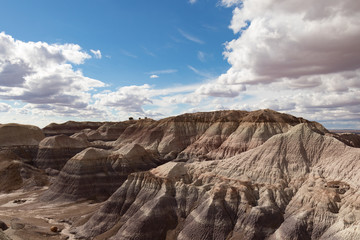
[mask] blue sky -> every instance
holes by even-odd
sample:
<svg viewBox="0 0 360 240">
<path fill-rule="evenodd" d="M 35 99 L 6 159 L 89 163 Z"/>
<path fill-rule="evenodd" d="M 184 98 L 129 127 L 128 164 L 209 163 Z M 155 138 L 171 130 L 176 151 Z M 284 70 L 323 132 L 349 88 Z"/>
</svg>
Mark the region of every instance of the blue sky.
<svg viewBox="0 0 360 240">
<path fill-rule="evenodd" d="M 105 82 L 113 87 L 148 83 L 156 86 L 167 87 L 177 84 L 187 84 L 196 81 L 202 81 L 204 77 L 194 72 L 189 65 L 211 76 L 217 76 L 229 69 L 229 65 L 223 58 L 222 53 L 224 49 L 223 43 L 233 38 L 233 33 L 228 27 L 231 17 L 231 9 L 218 6 L 215 1 L 204 1 L 194 4 L 190 4 L 186 1 L 171 1 L 167 0 L 159 1 L 137 0 L 133 1 L 122 1 L 114 0 L 105 2 L 97 0 L 75 1 L 59 1 L 55 3 L 47 1 L 18 1 L 3 1 L 2 6 L 3 11 L 0 16 L 1 30 L 17 39 L 24 41 L 43 41 L 49 43 L 77 43 L 85 50 L 94 49 L 100 49 L 103 56 L 101 60 L 91 59 L 86 64 L 79 66 L 83 71 L 85 75 Z M 152 72 L 158 73 L 159 78 L 149 81 Z"/>
<path fill-rule="evenodd" d="M 90 0 L 64 1 L 4 1 L 0 0 L 1 7 L 0 22 L 0 123 L 13 122 L 28 123 L 43 126 L 51 122 L 61 122 L 69 120 L 117 121 L 126 119 L 130 116 L 159 118 L 189 112 L 229 109 L 254 110 L 264 108 L 269 108 L 320 122 L 329 128 L 360 128 L 360 51 L 357 43 L 360 38 L 360 5 L 357 0 L 332 1 L 290 0 L 285 2 L 280 0 L 205 0 L 117 1 L 113 0 L 101 1 Z"/>
</svg>

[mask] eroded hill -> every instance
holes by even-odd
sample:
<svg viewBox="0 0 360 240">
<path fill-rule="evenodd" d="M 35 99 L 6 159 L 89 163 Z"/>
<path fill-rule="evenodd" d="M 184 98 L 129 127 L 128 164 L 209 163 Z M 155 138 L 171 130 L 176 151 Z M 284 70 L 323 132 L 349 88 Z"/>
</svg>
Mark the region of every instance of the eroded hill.
<svg viewBox="0 0 360 240">
<path fill-rule="evenodd" d="M 25 205 L 22 210 L 30 212 L 36 206 L 37 215 L 26 220 L 32 222 L 39 218 L 45 219 L 39 206 L 49 206 L 67 213 L 58 222 L 47 220 L 48 224 L 56 222 L 62 231 L 49 235 L 53 239 L 61 239 L 64 235 L 82 239 L 360 239 L 360 231 L 357 226 L 360 220 L 360 184 L 360 149 L 356 148 L 358 136 L 330 133 L 321 124 L 267 109 L 252 112 L 240 111 L 225 111 L 185 114 L 160 120 L 144 119 L 114 123 L 68 122 L 64 124 L 52 124 L 44 128 L 45 135 L 41 133 L 24 134 L 37 140 L 23 140 L 6 142 L 6 137 L 2 136 L 1 171 L 13 172 L 15 189 L 24 189 L 24 193 L 36 194 L 27 209 Z M 7 210 L 0 217 L 11 221 L 11 208 L 0 200 L 0 210 Z M 28 128 L 34 131 L 33 127 L 17 125 L 20 130 L 13 137 L 8 130 L 9 139 L 17 139 Z M 24 230 L 9 229 L 4 232 L 16 237 L 24 234 Z M 75 209 L 78 205 L 81 214 L 66 212 L 66 207 Z M 31 143 L 29 149 L 23 141 Z M 22 147 L 27 154 L 22 154 Z M 28 178 L 24 178 L 26 170 Z"/>
</svg>

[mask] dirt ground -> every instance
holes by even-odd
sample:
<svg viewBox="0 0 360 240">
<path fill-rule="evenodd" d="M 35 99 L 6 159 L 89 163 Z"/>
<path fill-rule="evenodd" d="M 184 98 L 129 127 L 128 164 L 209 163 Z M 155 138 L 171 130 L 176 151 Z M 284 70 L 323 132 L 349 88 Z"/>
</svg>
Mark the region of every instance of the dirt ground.
<svg viewBox="0 0 360 240">
<path fill-rule="evenodd" d="M 101 203 L 97 203 L 90 201 L 81 201 L 73 203 L 66 203 L 62 202 L 52 203 L 45 203 L 38 200 L 40 194 L 47 189 L 45 187 L 39 190 L 24 192 L 21 190 L 16 191 L 6 194 L 0 194 L 0 220 L 6 223 L 9 228 L 3 232 L 13 240 L 39 240 L 41 239 L 56 240 L 74 239 L 74 235 L 69 232 L 70 226 L 76 226 L 86 221 L 91 214 L 100 207 Z M 56 232 L 51 231 L 52 226 L 58 227 Z"/>
</svg>

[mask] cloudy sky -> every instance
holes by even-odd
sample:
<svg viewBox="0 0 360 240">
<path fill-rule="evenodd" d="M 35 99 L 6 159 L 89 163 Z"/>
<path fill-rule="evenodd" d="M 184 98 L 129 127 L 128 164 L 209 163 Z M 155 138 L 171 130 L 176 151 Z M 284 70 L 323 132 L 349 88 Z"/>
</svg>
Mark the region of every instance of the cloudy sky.
<svg viewBox="0 0 360 240">
<path fill-rule="evenodd" d="M 146 116 L 157 119 L 186 112 L 209 111 L 227 109 L 254 110 L 268 108 L 321 122 L 328 128 L 345 128 L 360 129 L 360 0 L 244 0 L 166 0 L 100 1 L 96 0 L 58 1 L 37 0 L 33 1 L 0 0 L 1 7 L 0 24 L 0 123 L 14 122 L 35 124 L 42 127 L 51 122 L 63 122 L 67 120 L 117 121 Z"/>
</svg>

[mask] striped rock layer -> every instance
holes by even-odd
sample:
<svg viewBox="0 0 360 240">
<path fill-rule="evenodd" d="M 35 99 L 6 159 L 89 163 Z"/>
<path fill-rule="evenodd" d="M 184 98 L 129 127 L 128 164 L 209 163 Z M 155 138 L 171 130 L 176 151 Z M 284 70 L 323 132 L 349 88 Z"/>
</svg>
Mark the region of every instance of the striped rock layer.
<svg viewBox="0 0 360 240">
<path fill-rule="evenodd" d="M 36 157 L 38 149 L 38 145 L 41 140 L 45 137 L 43 133 L 40 128 L 31 125 L 9 124 L 0 124 L 0 151 L 8 151 L 13 153 L 18 156 L 20 160 L 24 162 L 31 163 Z"/>
<path fill-rule="evenodd" d="M 77 237 L 101 239 L 109 235 L 114 239 L 350 239 L 359 239 L 360 233 L 358 226 L 360 222 L 360 149 L 348 146 L 311 123 L 302 123 L 290 128 L 287 132 L 272 136 L 263 144 L 247 151 L 226 159 L 192 163 L 170 162 L 149 171 L 130 174 L 126 181 L 84 225 L 73 229 Z"/>
<path fill-rule="evenodd" d="M 109 197 L 126 179 L 128 175 L 133 172 L 147 170 L 157 166 L 147 151 L 139 145 L 133 144 L 124 146 L 124 147 L 116 151 L 112 151 L 90 147 L 85 149 L 68 160 L 53 183 L 41 198 L 45 201 L 62 200 L 72 201 L 71 200 L 87 199 L 103 200 Z"/>
<path fill-rule="evenodd" d="M 34 162 L 37 167 L 41 169 L 45 169 L 50 168 L 58 170 L 61 170 L 68 160 L 86 148 L 89 147 L 90 143 L 83 139 L 70 137 L 66 135 L 55 135 L 57 136 L 48 137 L 42 140 L 39 144 L 39 149 L 36 158 Z"/>
<path fill-rule="evenodd" d="M 140 120 L 126 128 L 114 144 L 115 147 L 120 147 L 125 144 L 130 143 L 136 143 L 142 146 L 146 149 L 157 154 L 162 158 L 169 160 L 178 159 L 184 160 L 213 159 L 221 159 L 232 156 L 256 147 L 262 144 L 272 136 L 277 134 L 286 132 L 292 127 L 300 123 L 310 122 L 301 118 L 297 118 L 293 116 L 276 112 L 268 109 L 253 112 L 239 111 L 222 111 L 188 114 L 167 118 L 157 121 L 148 119 Z M 310 123 L 323 131 L 327 131 L 320 124 L 314 122 Z"/>
</svg>

